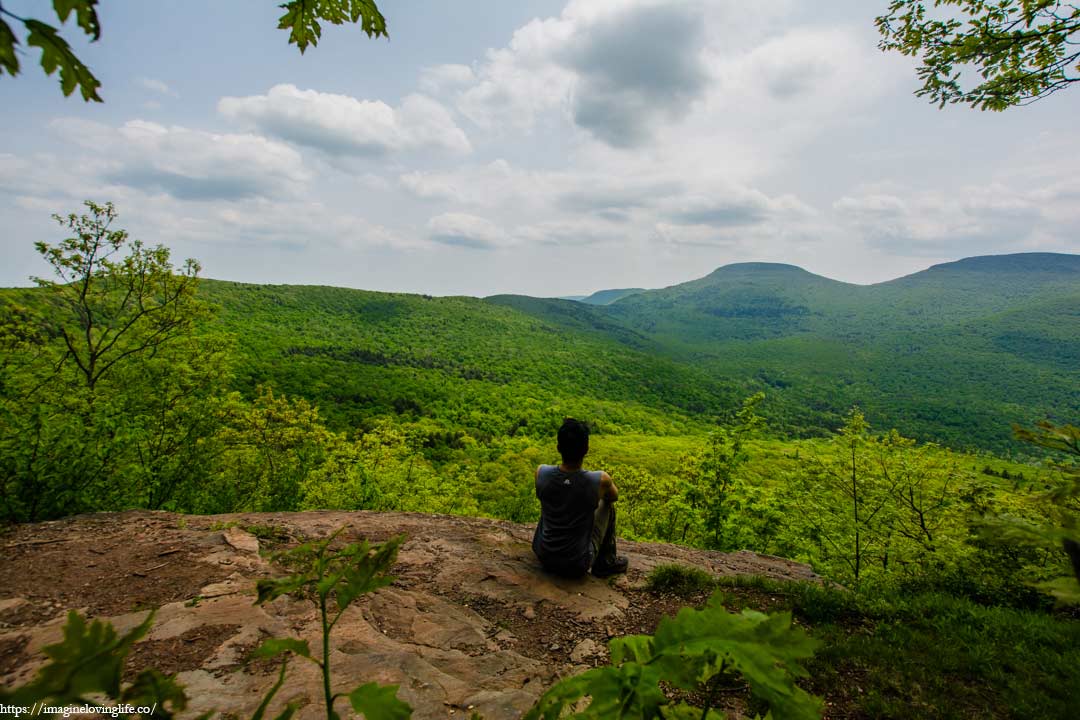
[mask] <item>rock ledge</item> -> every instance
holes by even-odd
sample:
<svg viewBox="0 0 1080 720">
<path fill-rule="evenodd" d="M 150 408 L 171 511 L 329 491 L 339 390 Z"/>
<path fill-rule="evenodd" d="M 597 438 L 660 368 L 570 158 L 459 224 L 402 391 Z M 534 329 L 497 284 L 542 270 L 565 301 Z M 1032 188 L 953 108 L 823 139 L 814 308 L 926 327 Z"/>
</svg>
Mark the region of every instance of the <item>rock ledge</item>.
<svg viewBox="0 0 1080 720">
<path fill-rule="evenodd" d="M 629 556 L 631 571 L 621 578 L 569 581 L 544 574 L 530 551 L 532 526 L 484 519 L 397 513 L 325 512 L 184 516 L 161 512 L 135 511 L 86 515 L 53 522 L 18 526 L 0 540 L 0 685 L 7 687 L 29 680 L 44 661 L 40 648 L 57 641 L 68 609 L 111 621 L 121 631 L 136 625 L 153 607 L 158 609 L 153 629 L 128 658 L 130 671 L 152 666 L 177 675 L 192 700 L 185 715 L 194 716 L 211 709 L 248 718 L 276 677 L 276 665 L 248 661 L 252 649 L 267 636 L 300 637 L 319 647 L 318 613 L 312 603 L 285 597 L 261 607 L 253 606 L 255 580 L 279 572 L 265 557 L 266 551 L 325 536 L 345 525 L 345 539 L 367 538 L 375 543 L 404 532 L 409 538 L 400 552 L 395 583 L 350 607 L 333 633 L 331 662 L 337 688 L 344 689 L 369 681 L 400 684 L 399 697 L 413 705 L 416 718 L 468 717 L 474 710 L 487 719 L 519 717 L 555 679 L 606 662 L 606 640 L 618 634 L 652 632 L 659 617 L 678 608 L 678 600 L 643 591 L 643 579 L 654 566 L 667 563 L 693 565 L 720 576 L 746 574 L 793 580 L 818 580 L 808 566 L 747 552 L 724 554 L 660 544 L 620 542 L 620 552 Z M 278 701 L 301 701 L 300 719 L 322 718 L 317 667 L 293 661 Z"/>
</svg>

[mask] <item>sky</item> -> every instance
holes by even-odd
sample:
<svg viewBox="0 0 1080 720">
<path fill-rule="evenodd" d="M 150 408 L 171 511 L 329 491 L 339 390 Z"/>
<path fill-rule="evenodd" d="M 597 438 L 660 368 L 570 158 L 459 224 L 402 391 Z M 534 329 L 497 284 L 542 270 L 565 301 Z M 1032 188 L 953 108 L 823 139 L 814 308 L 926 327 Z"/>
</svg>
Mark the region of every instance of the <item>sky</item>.
<svg viewBox="0 0 1080 720">
<path fill-rule="evenodd" d="M 88 45 L 69 22 L 62 32 L 102 83 L 103 105 L 62 96 L 57 80 L 39 71 L 36 50 L 22 55 L 23 75 L 0 77 L 0 250 L 0 286 L 26 285 L 49 270 L 33 246 L 65 237 L 51 214 L 80 212 L 83 199 L 116 203 L 120 225 L 148 245 L 166 244 L 176 263 L 194 256 L 206 277 L 256 283 L 312 284 L 443 295 L 583 295 L 604 288 L 669 286 L 705 275 L 724 264 L 751 261 L 787 262 L 831 278 L 856 283 L 880 282 L 965 256 L 1021 252 L 1080 252 L 1080 88 L 1001 114 L 932 105 L 912 93 L 919 87 L 914 59 L 880 52 L 874 22 L 887 0 L 780 0 L 752 4 L 737 0 L 381 1 L 391 38 L 371 40 L 355 26 L 326 28 L 318 45 L 301 55 L 276 26 L 280 11 L 273 0 L 110 0 L 101 6 L 102 40 Z M 40 16 L 48 4 L 35 0 L 4 0 L 11 12 Z"/>
</svg>

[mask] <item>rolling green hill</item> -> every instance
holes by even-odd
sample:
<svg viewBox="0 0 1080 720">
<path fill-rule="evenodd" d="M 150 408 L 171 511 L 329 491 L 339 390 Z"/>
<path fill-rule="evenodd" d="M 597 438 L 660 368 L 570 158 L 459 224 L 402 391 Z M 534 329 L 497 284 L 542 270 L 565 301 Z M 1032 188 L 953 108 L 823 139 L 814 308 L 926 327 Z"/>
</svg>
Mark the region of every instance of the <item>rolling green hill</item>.
<svg viewBox="0 0 1080 720">
<path fill-rule="evenodd" d="M 218 323 L 237 336 L 244 359 L 237 383 L 248 391 L 261 381 L 314 400 L 336 426 L 353 426 L 379 415 L 435 418 L 478 437 L 545 431 L 564 414 L 583 414 L 610 430 L 665 431 L 725 415 L 742 395 L 765 389 L 768 398 L 763 409 L 775 430 L 793 436 L 819 436 L 838 427 L 850 406 L 860 405 L 874 425 L 964 449 L 1015 450 L 1009 425 L 1047 418 L 1068 422 L 1080 412 L 1080 257 L 1052 253 L 973 258 L 944 264 L 889 282 L 865 287 L 831 280 L 787 264 L 745 263 L 722 267 L 702 278 L 667 288 L 625 294 L 608 305 L 507 295 L 487 298 L 443 298 L 318 287 L 262 286 L 206 281 L 205 296 L 222 307 Z"/>
<path fill-rule="evenodd" d="M 552 432 L 566 414 L 586 415 L 608 430 L 675 431 L 695 416 L 720 412 L 738 398 L 734 387 L 664 356 L 655 342 L 611 320 L 592 307 L 577 302 L 508 296 L 487 301 L 465 297 L 438 298 L 323 287 L 249 285 L 205 280 L 200 291 L 219 307 L 217 326 L 235 335 L 243 358 L 236 383 L 250 393 L 260 382 L 315 401 L 332 424 L 341 427 L 361 426 L 377 415 L 395 415 L 406 419 L 433 418 L 478 438 Z"/>
<path fill-rule="evenodd" d="M 629 296 L 646 291 L 641 288 L 625 288 L 623 289 L 617 289 L 601 290 L 581 299 L 580 301 L 588 304 L 597 305 L 608 305 L 618 300 Z"/>
<path fill-rule="evenodd" d="M 775 427 L 794 435 L 815 434 L 839 425 L 842 414 L 853 405 L 861 405 L 875 424 L 958 447 L 1012 449 L 1009 425 L 1048 417 L 1065 422 L 1080 412 L 1080 256 L 1037 253 L 973 258 L 939 265 L 894 281 L 867 286 L 836 282 L 787 264 L 748 263 L 725 266 L 700 279 L 667 288 L 641 292 L 596 309 L 620 325 L 616 334 L 637 333 L 653 342 L 670 359 L 699 368 L 714 379 L 769 392 L 766 409 Z M 543 300 L 518 309 L 558 323 L 558 316 Z"/>
<path fill-rule="evenodd" d="M 725 266 L 697 280 L 658 290 L 599 292 L 594 300 L 621 296 L 609 304 L 505 295 L 482 299 L 383 293 L 326 287 L 253 285 L 203 280 L 200 293 L 220 308 L 213 325 L 235 336 L 239 352 L 233 386 L 251 396 L 259 383 L 315 402 L 332 427 L 367 427 L 379 417 L 434 423 L 435 431 L 476 439 L 549 434 L 565 414 L 590 418 L 601 432 L 675 433 L 705 428 L 737 407 L 740 398 L 762 389 L 768 395 L 762 409 L 774 432 L 796 437 L 821 436 L 838 428 L 850 407 L 860 405 L 874 426 L 964 449 L 1017 450 L 1009 425 L 1044 419 L 1075 422 L 1080 413 L 1080 256 L 1024 254 L 975 258 L 944 264 L 889 282 L 865 287 L 831 280 L 787 264 L 747 263 Z M 4 296 L 27 302 L 35 290 L 7 290 Z"/>
</svg>

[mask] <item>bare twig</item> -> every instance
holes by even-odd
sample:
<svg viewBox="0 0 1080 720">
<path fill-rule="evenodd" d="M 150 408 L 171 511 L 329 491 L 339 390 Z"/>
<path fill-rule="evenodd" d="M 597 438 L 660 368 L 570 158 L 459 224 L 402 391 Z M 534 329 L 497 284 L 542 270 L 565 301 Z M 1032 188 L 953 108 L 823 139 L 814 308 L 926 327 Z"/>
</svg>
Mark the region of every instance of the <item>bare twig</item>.
<svg viewBox="0 0 1080 720">
<path fill-rule="evenodd" d="M 148 573 L 166 566 L 170 564 L 168 560 L 165 562 L 146 569 L 142 571 L 133 571 L 132 575 L 140 577 L 147 577 Z"/>
<path fill-rule="evenodd" d="M 68 542 L 75 539 L 82 539 L 80 538 L 54 538 L 56 539 L 26 541 L 5 545 L 3 549 L 11 549 L 26 546 L 36 546 L 64 542 Z"/>
</svg>

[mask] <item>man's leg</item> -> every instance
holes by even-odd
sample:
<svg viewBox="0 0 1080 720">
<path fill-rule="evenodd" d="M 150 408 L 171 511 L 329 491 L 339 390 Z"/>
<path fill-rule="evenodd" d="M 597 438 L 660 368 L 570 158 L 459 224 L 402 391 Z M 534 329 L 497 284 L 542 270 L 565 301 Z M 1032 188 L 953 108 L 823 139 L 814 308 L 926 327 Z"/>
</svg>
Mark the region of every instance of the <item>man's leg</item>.
<svg viewBox="0 0 1080 720">
<path fill-rule="evenodd" d="M 614 526 L 614 509 L 606 500 L 601 499 L 595 512 L 591 540 L 594 564 L 603 563 L 604 553 L 609 536 L 609 528 Z"/>
<path fill-rule="evenodd" d="M 591 538 L 593 547 L 593 573 L 599 576 L 613 574 L 619 572 L 625 572 L 627 565 L 625 558 L 619 558 L 616 553 L 616 515 L 614 505 L 602 499 L 599 504 L 594 516 L 593 533 Z"/>
</svg>

